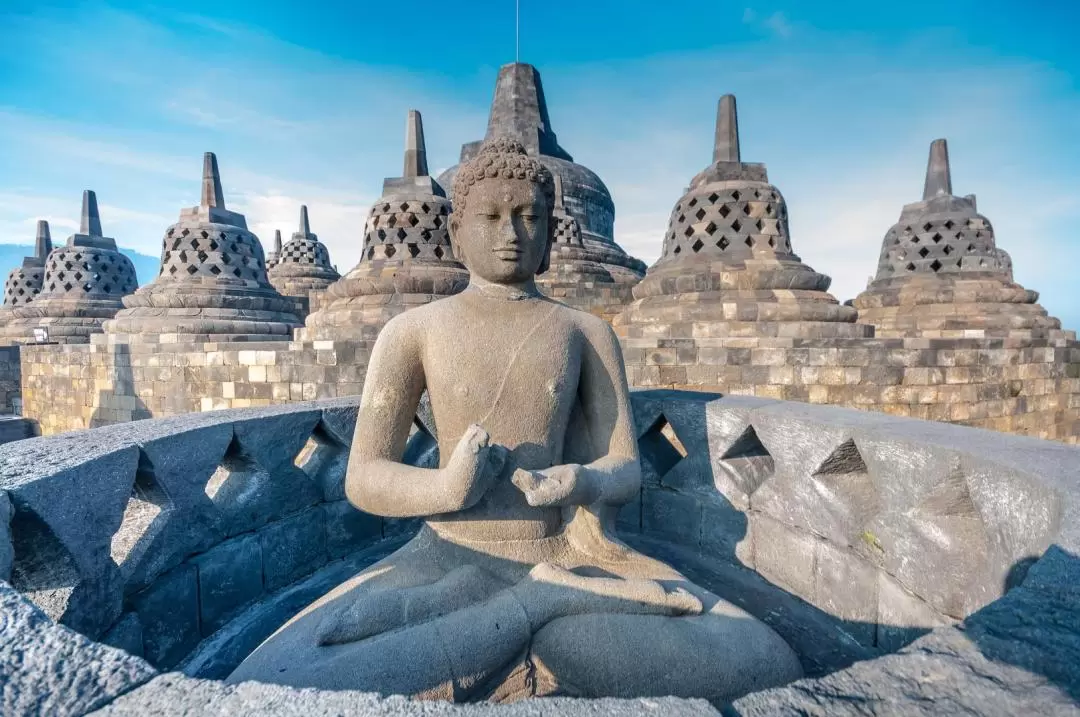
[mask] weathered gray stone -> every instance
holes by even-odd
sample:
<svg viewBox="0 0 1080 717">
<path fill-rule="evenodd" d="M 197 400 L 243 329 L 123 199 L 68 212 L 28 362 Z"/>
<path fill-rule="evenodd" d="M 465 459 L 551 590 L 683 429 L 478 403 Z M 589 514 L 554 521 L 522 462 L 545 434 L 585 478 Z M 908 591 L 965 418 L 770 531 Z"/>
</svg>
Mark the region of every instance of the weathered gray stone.
<svg viewBox="0 0 1080 717">
<path fill-rule="evenodd" d="M 14 512 L 10 500 L 5 492 L 0 491 L 0 581 L 10 581 L 12 567 L 14 560 L 14 551 L 10 526 L 10 522 Z"/>
<path fill-rule="evenodd" d="M 325 513 L 319 508 L 312 508 L 269 525 L 258 534 L 263 556 L 265 590 L 272 591 L 284 586 L 320 567 L 327 560 L 327 537 L 324 522 Z"/>
<path fill-rule="evenodd" d="M 55 715 L 61 717 L 82 715 L 104 705 L 116 697 L 153 678 L 158 672 L 144 660 L 94 642 L 71 630 L 55 624 L 43 612 L 5 583 L 0 582 L 0 713 L 7 715 Z"/>
<path fill-rule="evenodd" d="M 1002 717 L 1027 714 L 1073 716 L 1080 714 L 1080 560 L 1053 547 L 1030 570 L 1024 584 L 991 605 L 968 617 L 960 628 L 939 628 L 896 654 L 869 661 L 817 680 L 802 680 L 791 685 L 746 696 L 725 710 L 725 714 L 744 717 L 787 716 L 825 717 L 952 714 Z"/>
<path fill-rule="evenodd" d="M 345 499 L 322 505 L 327 535 L 326 540 L 327 555 L 331 559 L 340 558 L 359 549 L 372 542 L 382 539 L 382 518 L 364 512 L 354 507 Z"/>
<path fill-rule="evenodd" d="M 232 615 L 242 608 L 258 599 L 263 592 L 263 565 L 260 541 L 256 535 L 244 535 L 224 542 L 191 560 L 198 570 L 198 591 L 200 623 L 202 635 L 209 635 L 225 624 Z"/>
<path fill-rule="evenodd" d="M 144 652 L 142 623 L 136 613 L 127 613 L 121 617 L 113 627 L 102 637 L 101 642 L 106 645 L 122 650 L 134 656 L 142 657 Z"/>
<path fill-rule="evenodd" d="M 174 673 L 164 675 L 116 700 L 97 714 L 103 717 L 141 716 L 151 713 L 165 717 L 176 715 L 219 715 L 223 717 L 272 714 L 285 716 L 414 717 L 444 715 L 449 717 L 626 717 L 645 715 L 669 717 L 710 717 L 720 714 L 705 701 L 662 698 L 635 700 L 608 699 L 589 701 L 556 698 L 521 702 L 506 706 L 478 705 L 456 706 L 446 703 L 415 701 L 400 696 L 383 698 L 375 694 L 352 691 L 321 691 L 250 682 L 228 685 L 219 682 L 191 679 Z"/>
<path fill-rule="evenodd" d="M 194 565 L 183 564 L 158 577 L 154 584 L 129 598 L 129 602 L 133 610 L 138 616 L 143 628 L 144 654 L 147 660 L 162 669 L 170 668 L 178 663 L 200 641 L 198 583 L 197 569 Z"/>
</svg>

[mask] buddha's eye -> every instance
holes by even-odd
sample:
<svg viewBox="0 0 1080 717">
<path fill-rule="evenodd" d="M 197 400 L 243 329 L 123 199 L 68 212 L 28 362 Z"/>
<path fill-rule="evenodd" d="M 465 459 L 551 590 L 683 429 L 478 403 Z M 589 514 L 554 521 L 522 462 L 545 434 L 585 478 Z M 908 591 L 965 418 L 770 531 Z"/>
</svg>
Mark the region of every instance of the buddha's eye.
<svg viewBox="0 0 1080 717">
<path fill-rule="evenodd" d="M 522 219 L 526 221 L 531 223 L 536 221 L 540 218 L 537 215 L 529 214 L 522 215 Z"/>
<path fill-rule="evenodd" d="M 483 219 L 491 220 L 495 220 L 499 219 L 499 214 L 494 212 L 477 212 L 476 216 Z"/>
</svg>

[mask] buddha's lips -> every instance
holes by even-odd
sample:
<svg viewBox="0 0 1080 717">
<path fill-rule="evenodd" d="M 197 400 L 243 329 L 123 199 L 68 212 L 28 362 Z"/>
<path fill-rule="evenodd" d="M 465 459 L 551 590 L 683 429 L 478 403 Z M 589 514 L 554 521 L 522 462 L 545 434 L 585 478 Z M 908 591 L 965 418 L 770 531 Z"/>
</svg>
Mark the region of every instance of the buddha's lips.
<svg viewBox="0 0 1080 717">
<path fill-rule="evenodd" d="M 525 253 L 522 249 L 515 247 L 499 247 L 491 250 L 492 252 L 501 258 L 516 258 Z"/>
</svg>

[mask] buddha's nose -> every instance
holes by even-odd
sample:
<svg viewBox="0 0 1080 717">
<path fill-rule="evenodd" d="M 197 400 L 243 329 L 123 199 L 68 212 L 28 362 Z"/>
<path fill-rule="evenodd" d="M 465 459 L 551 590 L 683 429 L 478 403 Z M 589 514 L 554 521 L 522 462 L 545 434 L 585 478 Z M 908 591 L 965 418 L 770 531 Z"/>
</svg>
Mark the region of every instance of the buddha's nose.
<svg viewBox="0 0 1080 717">
<path fill-rule="evenodd" d="M 500 239 L 504 244 L 511 245 L 519 243 L 519 233 L 516 225 L 517 219 L 510 216 L 501 221 L 499 235 Z"/>
</svg>

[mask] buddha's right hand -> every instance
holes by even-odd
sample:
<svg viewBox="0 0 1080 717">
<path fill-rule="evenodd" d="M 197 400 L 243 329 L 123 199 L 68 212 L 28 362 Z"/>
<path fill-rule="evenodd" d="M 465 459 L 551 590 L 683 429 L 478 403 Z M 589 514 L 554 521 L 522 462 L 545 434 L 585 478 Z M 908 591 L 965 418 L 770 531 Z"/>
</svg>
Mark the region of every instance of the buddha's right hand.
<svg viewBox="0 0 1080 717">
<path fill-rule="evenodd" d="M 473 424 L 468 427 L 459 441 L 445 467 L 440 470 L 440 483 L 455 510 L 463 510 L 474 506 L 494 483 L 505 465 L 508 452 L 505 447 L 491 443 L 489 433 L 478 425 Z"/>
</svg>

